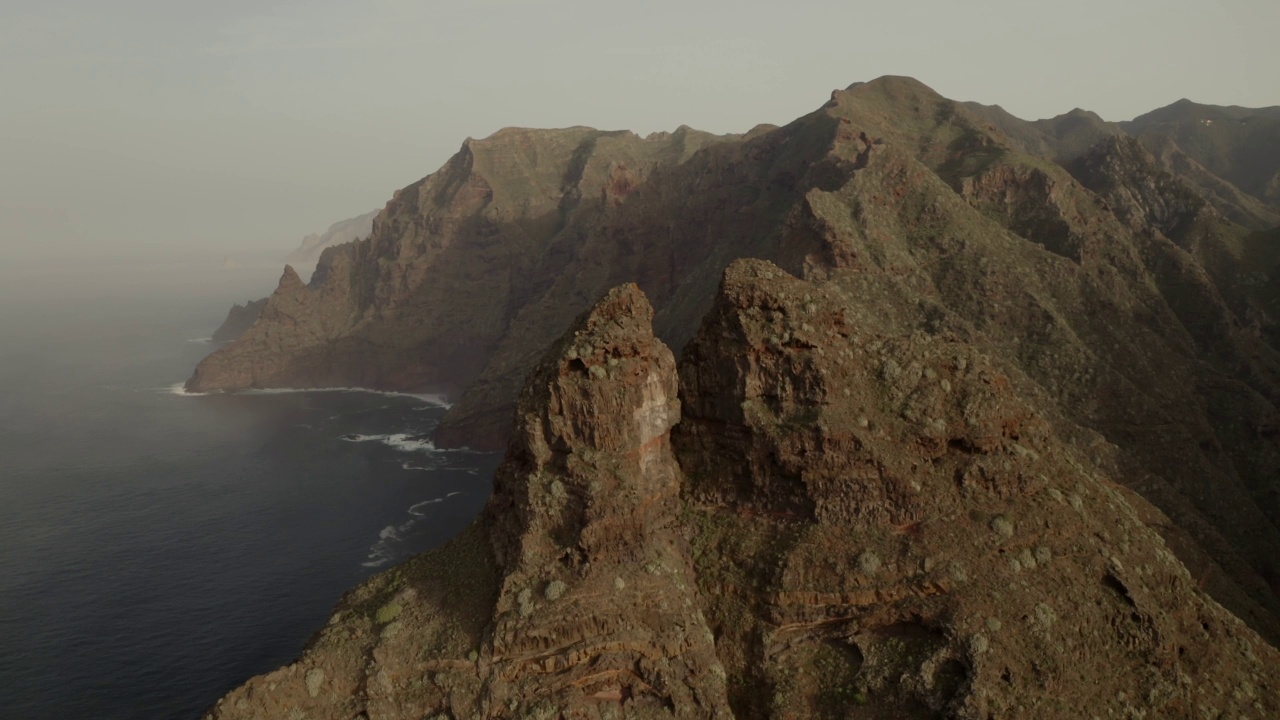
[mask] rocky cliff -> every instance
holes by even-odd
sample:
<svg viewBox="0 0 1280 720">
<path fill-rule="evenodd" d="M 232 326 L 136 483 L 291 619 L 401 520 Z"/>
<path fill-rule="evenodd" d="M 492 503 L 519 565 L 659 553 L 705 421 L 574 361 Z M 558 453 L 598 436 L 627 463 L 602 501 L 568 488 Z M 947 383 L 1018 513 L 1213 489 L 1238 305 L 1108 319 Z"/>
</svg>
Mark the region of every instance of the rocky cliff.
<svg viewBox="0 0 1280 720">
<path fill-rule="evenodd" d="M 875 307 L 848 302 L 857 283 L 800 280 L 764 261 L 733 263 L 680 366 L 651 330 L 652 309 L 635 285 L 616 287 L 548 350 L 520 393 L 513 436 L 487 509 L 471 528 L 446 546 L 376 577 L 348 594 L 297 663 L 252 680 L 216 704 L 208 718 L 748 718 L 1267 717 L 1280 713 L 1279 652 L 1206 595 L 1156 531 L 1170 520 L 1119 481 L 1118 448 L 1054 412 L 1042 412 L 1037 382 L 954 335 L 903 328 Z"/>
<path fill-rule="evenodd" d="M 521 382 L 566 325 L 612 286 L 636 281 L 654 304 L 654 330 L 670 347 L 684 348 L 712 306 L 724 268 L 740 257 L 768 258 L 792 275 L 831 286 L 851 312 L 875 313 L 886 333 L 923 334 L 971 348 L 1026 384 L 1019 397 L 1065 432 L 1091 433 L 1100 449 L 1089 459 L 1168 518 L 1154 525 L 1199 585 L 1265 637 L 1280 640 L 1280 354 L 1280 261 L 1274 233 L 1251 231 L 1234 222 L 1228 193 L 1209 196 L 1150 149 L 1085 111 L 1028 124 L 994 107 L 952 102 L 911 79 L 888 77 L 835 92 L 823 107 L 781 128 L 761 127 L 742 137 L 713 137 L 687 129 L 647 137 L 577 128 L 552 131 L 504 130 L 485 140 L 469 140 L 445 168 L 399 193 L 375 222 L 371 239 L 328 250 L 309 286 L 288 270 L 259 320 L 241 339 L 204 360 L 189 383 L 191 390 L 333 385 L 444 391 L 461 395 L 441 430 L 439 441 L 497 448 L 509 439 Z"/>
<path fill-rule="evenodd" d="M 334 223 L 324 233 L 307 235 L 298 248 L 286 257 L 289 267 L 301 267 L 309 278 L 325 249 L 369 237 L 373 219 L 379 211 L 373 211 L 363 215 Z M 256 321 L 267 303 L 268 297 L 248 302 L 244 305 L 235 304 L 229 311 L 227 317 L 211 337 L 214 343 L 223 344 L 238 340 Z"/>
<path fill-rule="evenodd" d="M 510 408 L 521 377 L 532 366 L 537 350 L 518 339 L 533 334 L 544 344 L 589 303 L 604 276 L 622 275 L 635 266 L 614 268 L 615 255 L 644 250 L 615 243 L 588 253 L 581 244 L 650 175 L 689 159 L 699 149 L 724 139 L 686 129 L 642 138 L 631 133 L 574 128 L 554 131 L 504 130 L 485 140 L 469 140 L 442 170 L 399 192 L 376 219 L 369 240 L 326 249 L 309 286 L 282 282 L 280 303 L 297 308 L 278 323 L 264 323 L 205 361 L 187 385 L 194 390 L 242 389 L 246 387 L 356 385 L 382 389 L 427 389 L 457 395 L 473 383 L 489 363 L 502 366 L 501 421 L 487 439 L 490 446 L 500 445 L 509 430 Z M 493 408 L 485 408 L 486 418 L 495 417 Z M 581 282 L 565 274 L 572 268 Z"/>
<path fill-rule="evenodd" d="M 331 247 L 367 238 L 371 233 L 373 221 L 379 211 L 375 210 L 361 215 L 334 223 L 324 233 L 315 233 L 305 236 L 299 246 L 286 257 L 286 262 L 293 266 L 301 268 L 309 274 L 314 270 L 324 250 Z"/>
<path fill-rule="evenodd" d="M 658 334 L 679 348 L 705 310 L 723 266 L 736 257 L 767 257 L 799 273 L 805 250 L 788 243 L 796 220 L 804 218 L 807 191 L 836 183 L 858 162 L 858 144 L 888 143 L 920 162 L 959 192 L 958 183 L 994 163 L 1006 172 L 1014 155 L 1027 172 L 1016 184 L 1035 184 L 1123 129 L 1081 109 L 1047 121 L 1025 122 L 996 107 L 951 102 L 911 79 L 888 77 L 833 93 L 831 103 L 783 128 L 761 127 L 742 137 L 712 137 L 685 128 L 647 138 L 578 128 L 552 131 L 506 129 L 485 140 L 472 140 L 440 171 L 398 193 L 376 224 L 370 241 L 328 253 L 296 322 L 253 334 L 211 359 L 191 383 L 192 390 L 233 390 L 251 386 L 369 385 L 384 389 L 431 390 L 461 397 L 441 431 L 441 442 L 500 448 L 507 438 L 512 401 L 539 348 L 595 296 L 620 282 L 640 281 L 658 308 Z M 1206 169 L 1173 145 L 1155 153 L 1159 165 L 1192 188 L 1227 218 L 1255 228 L 1267 227 L 1280 213 Z M 1024 222 L 1011 230 L 1042 246 L 1063 229 Z M 1020 215 L 1045 212 L 1040 192 L 1006 199 Z M 1082 219 L 1107 212 L 1103 207 L 1077 207 Z"/>
<path fill-rule="evenodd" d="M 267 298 L 251 301 L 243 305 L 236 304 L 229 311 L 222 324 L 216 329 L 211 338 L 212 342 L 219 344 L 229 343 L 237 339 L 247 331 L 257 320 L 267 303 Z"/>
</svg>

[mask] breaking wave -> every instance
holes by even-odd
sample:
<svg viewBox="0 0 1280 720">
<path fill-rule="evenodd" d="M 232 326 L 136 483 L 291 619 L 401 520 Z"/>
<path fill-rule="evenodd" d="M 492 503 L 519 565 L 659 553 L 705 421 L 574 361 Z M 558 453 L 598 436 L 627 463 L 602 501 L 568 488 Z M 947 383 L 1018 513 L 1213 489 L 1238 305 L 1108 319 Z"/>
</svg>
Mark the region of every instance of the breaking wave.
<svg viewBox="0 0 1280 720">
<path fill-rule="evenodd" d="M 370 548 L 366 560 L 362 565 L 370 568 L 383 566 L 397 559 L 397 545 L 406 538 L 408 533 L 427 516 L 427 510 L 430 506 L 442 503 L 454 496 L 461 494 L 458 490 L 443 496 L 418 502 L 408 508 L 409 519 L 403 523 L 384 526 L 379 533 L 378 539 Z"/>
<path fill-rule="evenodd" d="M 429 440 L 403 433 L 396 433 L 392 434 L 380 434 L 370 435 L 352 434 L 344 435 L 340 439 L 349 442 L 380 442 L 390 447 L 406 452 L 425 452 L 432 453 L 438 451 L 435 445 Z"/>
<path fill-rule="evenodd" d="M 413 398 L 429 404 L 414 410 L 443 409 L 448 409 L 453 406 L 440 394 L 383 391 L 352 387 L 334 387 L 332 388 L 259 388 L 242 390 L 226 394 L 253 395 L 267 395 L 309 393 L 358 393 L 397 397 Z M 168 393 L 177 395 L 196 396 L 207 395 L 216 393 L 202 393 L 188 392 L 183 389 L 184 383 L 177 383 L 163 389 Z"/>
<path fill-rule="evenodd" d="M 374 390 L 370 389 L 351 387 L 334 387 L 332 388 L 278 388 L 250 389 L 238 392 L 239 394 L 260 395 L 327 392 L 350 393 L 358 393 L 378 395 L 393 397 L 405 397 L 417 399 L 430 404 L 430 408 L 440 408 L 447 409 L 453 406 L 447 402 L 443 395 Z"/>
<path fill-rule="evenodd" d="M 415 517 L 421 517 L 425 515 L 425 508 L 431 505 L 443 502 L 445 498 L 436 498 L 434 499 L 420 502 L 413 505 L 409 508 L 408 512 Z"/>
</svg>

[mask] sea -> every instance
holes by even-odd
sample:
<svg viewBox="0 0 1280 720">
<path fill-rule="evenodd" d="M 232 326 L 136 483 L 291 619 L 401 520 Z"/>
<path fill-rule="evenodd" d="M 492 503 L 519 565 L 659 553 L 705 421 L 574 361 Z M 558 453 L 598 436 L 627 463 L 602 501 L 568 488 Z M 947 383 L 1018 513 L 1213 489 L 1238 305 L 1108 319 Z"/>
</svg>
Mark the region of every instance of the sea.
<svg viewBox="0 0 1280 720">
<path fill-rule="evenodd" d="M 195 719 L 238 683 L 298 658 L 309 636 L 323 625 L 342 593 L 368 577 L 449 540 L 478 514 L 490 492 L 498 455 L 434 447 L 430 435 L 447 408 L 447 397 L 353 390 L 188 395 L 180 387 L 200 359 L 215 349 L 208 339 L 232 303 L 268 295 L 284 266 L 267 257 L 232 263 L 222 257 L 116 260 L 101 258 L 46 269 L 0 268 L 0 717 L 27 720 Z"/>
</svg>

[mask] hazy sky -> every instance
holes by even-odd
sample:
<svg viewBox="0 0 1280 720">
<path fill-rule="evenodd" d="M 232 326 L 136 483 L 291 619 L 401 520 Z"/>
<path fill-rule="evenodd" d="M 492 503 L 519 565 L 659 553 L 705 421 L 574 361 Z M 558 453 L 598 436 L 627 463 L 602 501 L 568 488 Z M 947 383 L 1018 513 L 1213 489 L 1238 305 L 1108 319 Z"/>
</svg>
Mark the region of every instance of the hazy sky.
<svg viewBox="0 0 1280 720">
<path fill-rule="evenodd" d="M 832 89 L 885 74 L 912 75 L 952 99 L 997 103 L 1024 119 L 1047 117 L 1081 106 L 1118 121 L 1185 97 L 1210 104 L 1280 105 L 1279 1 L 1273 0 L 1140 0 L 885 2 L 778 0 L 613 2 L 608 0 L 369 1 L 0 0 L 0 262 L 12 268 L 36 258 L 126 256 L 257 247 L 286 251 L 304 234 L 384 204 L 392 191 L 437 169 L 467 136 L 482 137 L 503 126 L 587 125 L 645 133 L 686 124 L 717 132 L 743 131 L 760 122 L 784 123 L 823 104 Z"/>
</svg>

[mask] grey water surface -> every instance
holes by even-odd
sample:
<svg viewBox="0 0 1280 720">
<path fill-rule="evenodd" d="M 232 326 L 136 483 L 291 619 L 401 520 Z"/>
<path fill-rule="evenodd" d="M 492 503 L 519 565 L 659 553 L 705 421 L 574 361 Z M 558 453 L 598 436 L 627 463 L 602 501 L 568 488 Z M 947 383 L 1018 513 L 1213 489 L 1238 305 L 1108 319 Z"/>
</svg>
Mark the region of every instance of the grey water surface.
<svg viewBox="0 0 1280 720">
<path fill-rule="evenodd" d="M 190 396 L 175 391 L 199 359 L 213 349 L 206 341 L 230 304 L 269 292 L 279 265 L 230 272 L 167 266 L 85 288 L 72 277 L 19 293 L 10 282 L 0 292 L 0 717 L 36 719 L 196 718 L 230 687 L 295 658 L 344 591 L 371 574 L 448 540 L 473 518 L 488 497 L 497 455 L 433 449 L 428 437 L 445 410 L 434 398 L 343 391 Z"/>
</svg>

